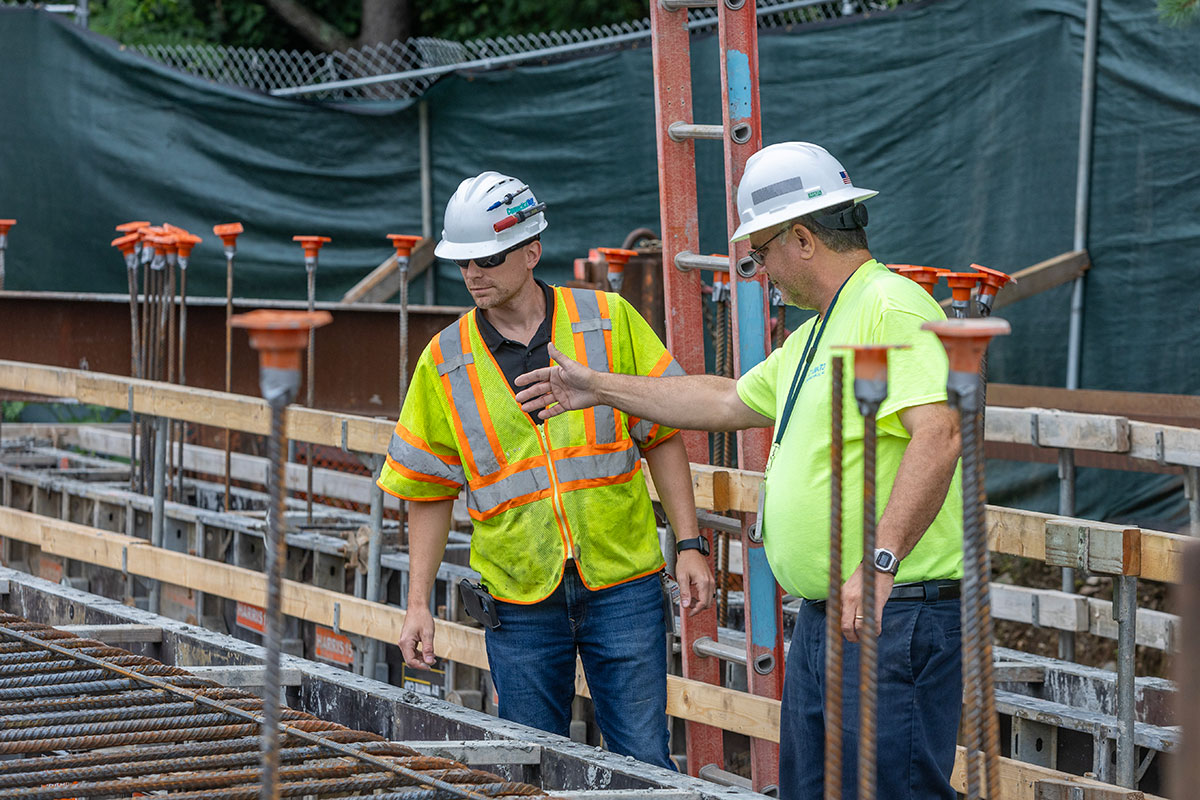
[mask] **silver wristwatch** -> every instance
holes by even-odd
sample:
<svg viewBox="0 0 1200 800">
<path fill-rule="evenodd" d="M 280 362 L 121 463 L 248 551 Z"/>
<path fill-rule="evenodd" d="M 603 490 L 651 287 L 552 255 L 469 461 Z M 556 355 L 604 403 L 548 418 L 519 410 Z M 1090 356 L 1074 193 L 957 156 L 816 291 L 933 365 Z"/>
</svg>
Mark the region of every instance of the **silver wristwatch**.
<svg viewBox="0 0 1200 800">
<path fill-rule="evenodd" d="M 894 575 L 897 573 L 900 562 L 900 560 L 892 551 L 882 548 L 877 548 L 874 552 L 874 556 L 873 565 L 876 570 Z"/>
</svg>

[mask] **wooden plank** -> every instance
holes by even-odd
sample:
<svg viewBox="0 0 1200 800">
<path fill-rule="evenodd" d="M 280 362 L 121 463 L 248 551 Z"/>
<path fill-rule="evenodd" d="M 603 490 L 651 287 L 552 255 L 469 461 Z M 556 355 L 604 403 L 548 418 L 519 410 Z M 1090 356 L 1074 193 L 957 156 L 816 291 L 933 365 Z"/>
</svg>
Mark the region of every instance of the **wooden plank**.
<svg viewBox="0 0 1200 800">
<path fill-rule="evenodd" d="M 1139 608 L 1136 615 L 1136 644 L 1168 652 L 1180 652 L 1180 620 L 1178 616 L 1165 612 Z M 1111 602 L 1095 598 L 1088 598 L 1089 632 L 1094 635 L 1116 640 L 1118 636 L 1118 625 L 1113 615 Z"/>
<path fill-rule="evenodd" d="M 386 302 L 399 293 L 400 283 L 396 257 L 394 253 L 345 294 L 341 301 L 345 303 L 381 303 Z M 413 280 L 420 275 L 434 263 L 434 244 L 432 238 L 424 238 L 419 241 L 411 253 L 409 261 L 409 281 Z"/>
<path fill-rule="evenodd" d="M 994 552 L 1045 561 L 1046 522 L 1050 520 L 1063 520 L 1084 526 L 1102 524 L 1086 520 L 1060 517 L 1056 515 L 987 505 L 987 517 L 990 549 Z M 1182 554 L 1188 543 L 1195 540 L 1185 535 L 1142 529 L 1140 539 L 1141 579 L 1178 583 Z"/>
<path fill-rule="evenodd" d="M 1000 290 L 994 302 L 994 311 L 1029 297 L 1072 281 L 1083 274 L 1090 266 L 1090 259 L 1086 250 L 1067 252 L 1012 273 L 1014 281 Z M 950 308 L 950 297 L 939 302 L 943 308 Z"/>
<path fill-rule="evenodd" d="M 1037 787 L 1038 782 L 1057 780 L 1089 790 L 1115 790 L 1120 788 L 1096 780 L 1002 757 L 1000 763 L 1001 793 L 1003 800 L 1038 800 Z M 951 777 L 951 784 L 957 792 L 964 793 L 966 788 L 965 777 L 966 755 L 965 748 L 960 746 L 957 750 L 955 762 Z M 1146 794 L 1146 800 L 1166 800 L 1166 798 Z M 982 788 L 982 796 L 986 797 L 986 785 Z"/>
<path fill-rule="evenodd" d="M 1145 798 L 1144 792 L 1117 787 L 1092 787 L 1082 788 L 1078 784 L 1068 781 L 1056 779 L 1036 781 L 1035 788 L 1035 800 L 1141 800 Z"/>
<path fill-rule="evenodd" d="M 1050 408 L 1087 413 L 1120 415 L 1132 419 L 1178 425 L 1200 426 L 1200 396 L 1101 390 L 1069 390 L 1065 388 L 997 383 L 989 383 L 987 390 L 988 409 L 1001 406 L 1022 408 L 1027 407 Z"/>
<path fill-rule="evenodd" d="M 151 547 L 146 541 L 9 508 L 0 508 L 0 533 L 10 538 L 40 546 L 44 552 L 120 571 L 124 555 L 129 574 L 161 580 L 198 591 L 262 607 L 266 605 L 266 579 L 262 573 L 182 553 Z M 770 741 L 778 741 L 780 701 L 668 675 L 668 714 Z M 341 630 L 386 641 L 398 640 L 406 613 L 402 609 L 368 601 L 342 593 L 285 579 L 282 589 L 283 614 L 332 627 L 337 616 Z M 488 669 L 483 630 L 442 620 L 435 620 L 435 654 L 439 657 L 482 669 Z M 577 687 L 582 683 L 582 672 L 578 672 Z"/>
<path fill-rule="evenodd" d="M 1130 450 L 1130 420 L 1120 416 L 1089 414 L 1036 408 L 989 408 L 986 417 L 986 441 L 1035 445 L 1045 447 L 1124 453 Z"/>
<path fill-rule="evenodd" d="M 1135 421 L 1130 423 L 1130 443 L 1129 454 L 1133 457 L 1170 464 L 1190 466 L 1200 466 L 1200 430 L 1190 428 Z"/>
<path fill-rule="evenodd" d="M 1081 632 L 1089 630 L 1089 614 L 1087 598 L 1074 594 L 1056 591 L 992 583 L 989 588 L 993 615 L 998 619 L 1021 622 L 1061 630 Z"/>
</svg>

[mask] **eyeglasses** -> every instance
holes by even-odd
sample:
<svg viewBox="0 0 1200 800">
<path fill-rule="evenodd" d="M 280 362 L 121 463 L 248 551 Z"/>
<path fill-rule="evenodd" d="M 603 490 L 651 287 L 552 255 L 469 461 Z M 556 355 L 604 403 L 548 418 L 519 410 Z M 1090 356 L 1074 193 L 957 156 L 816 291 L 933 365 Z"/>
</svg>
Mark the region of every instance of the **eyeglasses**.
<svg viewBox="0 0 1200 800">
<path fill-rule="evenodd" d="M 467 269 L 470 265 L 472 261 L 479 267 L 485 269 L 493 268 L 503 263 L 511 253 L 516 251 L 529 242 L 525 242 L 495 254 L 480 258 L 462 260 L 458 259 L 453 260 L 456 265 L 461 269 Z"/>
<path fill-rule="evenodd" d="M 778 232 L 759 247 L 751 250 L 748 255 L 759 267 L 764 266 L 766 252 L 769 244 L 789 229 L 785 227 Z"/>
</svg>

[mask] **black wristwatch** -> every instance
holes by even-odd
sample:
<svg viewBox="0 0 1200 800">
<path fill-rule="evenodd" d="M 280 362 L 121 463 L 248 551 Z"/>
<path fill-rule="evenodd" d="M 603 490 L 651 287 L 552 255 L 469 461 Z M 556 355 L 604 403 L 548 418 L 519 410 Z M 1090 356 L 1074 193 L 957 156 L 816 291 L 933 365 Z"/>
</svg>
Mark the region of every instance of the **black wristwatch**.
<svg viewBox="0 0 1200 800">
<path fill-rule="evenodd" d="M 879 548 L 874 551 L 874 557 L 873 564 L 876 570 L 894 575 L 897 573 L 900 562 L 900 559 L 891 551 L 887 549 Z"/>
<path fill-rule="evenodd" d="M 708 541 L 702 535 L 696 537 L 677 541 L 675 547 L 677 554 L 681 553 L 685 550 L 694 549 L 700 551 L 701 555 L 707 557 L 710 552 L 710 546 Z"/>
</svg>

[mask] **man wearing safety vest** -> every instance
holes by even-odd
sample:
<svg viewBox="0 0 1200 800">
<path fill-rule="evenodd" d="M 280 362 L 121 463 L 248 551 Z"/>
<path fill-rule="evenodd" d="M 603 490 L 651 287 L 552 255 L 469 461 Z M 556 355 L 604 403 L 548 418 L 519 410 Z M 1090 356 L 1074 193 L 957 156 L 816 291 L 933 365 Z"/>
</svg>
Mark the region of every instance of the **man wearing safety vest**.
<svg viewBox="0 0 1200 800">
<path fill-rule="evenodd" d="M 666 615 L 670 613 L 659 576 L 664 567 L 655 517 L 642 469 L 644 456 L 675 536 L 681 605 L 693 614 L 712 603 L 713 581 L 706 557 L 708 548 L 698 529 L 688 460 L 678 431 L 603 405 L 543 422 L 522 411 L 515 398 L 515 377 L 549 363 L 549 344 L 598 370 L 649 376 L 684 374 L 648 324 L 618 294 L 548 286 L 532 276 L 541 254 L 540 235 L 547 225 L 543 208 L 526 184 L 492 171 L 463 181 L 449 200 L 436 256 L 456 262 L 477 307 L 434 337 L 419 358 L 378 482 L 384 490 L 409 501 L 410 581 L 407 612 L 399 643 L 407 665 L 423 669 L 434 663 L 434 624 L 428 602 L 448 537 L 453 502 L 463 488 L 472 523 L 471 564 L 481 575 L 481 587 L 464 589 L 464 600 L 485 625 L 488 660 L 502 718 L 568 736 L 578 654 L 582 662 L 601 732 L 610 751 L 670 768 L 666 711 Z"/>
<path fill-rule="evenodd" d="M 961 477 L 957 468 L 960 448 L 957 414 L 946 405 L 947 356 L 934 334 L 920 330 L 924 321 L 945 319 L 939 305 L 914 282 L 892 273 L 867 251 L 865 201 L 877 192 L 855 187 L 842 165 L 823 148 L 804 142 L 769 145 L 749 158 L 736 195 L 740 221 L 731 241 L 750 240 L 750 257 L 769 275 L 789 304 L 818 311 L 765 360 L 736 380 L 717 376 L 683 376 L 649 380 L 594 372 L 565 353 L 550 353 L 558 364 L 519 378 L 523 408 L 548 419 L 601 403 L 677 427 L 716 430 L 776 426 L 762 490 L 764 548 L 774 575 L 787 593 L 803 598 L 788 654 L 781 710 L 779 787 L 783 800 L 820 800 L 823 796 L 824 691 L 827 679 L 841 679 L 843 692 L 841 797 L 856 797 L 858 722 L 858 637 L 862 627 L 862 576 L 869 575 L 876 583 L 878 646 L 876 784 L 886 798 L 956 798 L 950 782 L 962 701 L 959 584 L 962 573 Z M 863 425 L 849 380 L 844 393 L 842 633 L 848 641 L 841 676 L 825 675 L 825 605 L 829 571 L 831 402 L 830 349 L 859 344 L 909 345 L 889 353 L 888 396 L 877 412 L 877 550 L 862 554 L 862 506 L 850 500 L 862 496 Z"/>
</svg>

